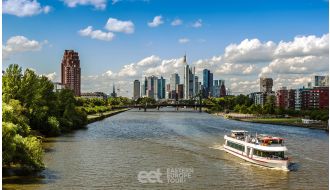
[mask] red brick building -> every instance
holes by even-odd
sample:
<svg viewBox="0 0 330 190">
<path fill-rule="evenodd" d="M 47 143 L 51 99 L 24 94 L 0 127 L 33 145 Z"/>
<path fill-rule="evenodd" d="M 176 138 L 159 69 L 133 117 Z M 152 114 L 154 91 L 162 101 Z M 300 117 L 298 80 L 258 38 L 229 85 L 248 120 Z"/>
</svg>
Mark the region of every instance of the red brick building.
<svg viewBox="0 0 330 190">
<path fill-rule="evenodd" d="M 289 104 L 288 100 L 289 94 L 287 89 L 285 88 L 287 87 L 282 87 L 282 88 L 276 91 L 276 106 L 280 108 L 287 109 Z"/>
<path fill-rule="evenodd" d="M 310 90 L 309 107 L 311 109 L 328 109 L 329 107 L 329 87 L 314 87 L 314 88 Z"/>
<path fill-rule="evenodd" d="M 65 50 L 62 61 L 61 66 L 61 82 L 65 87 L 74 91 L 75 96 L 80 96 L 81 92 L 81 73 L 80 62 L 78 53 L 72 50 Z"/>
</svg>

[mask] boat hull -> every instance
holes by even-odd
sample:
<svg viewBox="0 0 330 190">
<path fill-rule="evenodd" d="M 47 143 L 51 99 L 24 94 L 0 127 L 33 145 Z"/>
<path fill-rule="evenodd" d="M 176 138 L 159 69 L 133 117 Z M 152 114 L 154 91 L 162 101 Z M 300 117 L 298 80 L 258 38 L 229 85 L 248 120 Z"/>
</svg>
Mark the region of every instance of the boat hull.
<svg viewBox="0 0 330 190">
<path fill-rule="evenodd" d="M 258 157 L 251 155 L 253 156 L 249 157 L 245 154 L 245 152 L 234 149 L 228 146 L 224 145 L 224 150 L 229 153 L 242 159 L 257 165 L 264 166 L 264 167 L 280 169 L 285 171 L 289 171 L 288 167 L 289 165 L 289 161 L 287 160 L 275 160 L 263 158 Z"/>
</svg>

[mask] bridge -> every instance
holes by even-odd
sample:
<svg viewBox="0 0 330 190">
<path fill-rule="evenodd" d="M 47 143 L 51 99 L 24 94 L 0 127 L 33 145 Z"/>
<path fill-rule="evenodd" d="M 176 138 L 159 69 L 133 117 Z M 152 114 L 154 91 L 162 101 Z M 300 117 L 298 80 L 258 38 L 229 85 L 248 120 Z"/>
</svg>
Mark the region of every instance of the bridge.
<svg viewBox="0 0 330 190">
<path fill-rule="evenodd" d="M 211 105 L 202 104 L 202 94 L 201 92 L 190 98 L 189 101 L 193 101 L 194 102 L 187 103 L 177 102 L 177 101 L 174 103 L 161 102 L 150 104 L 152 103 L 139 104 L 128 106 L 131 108 L 135 108 L 144 109 L 145 113 L 147 110 L 148 109 L 156 109 L 158 110 L 163 107 L 175 107 L 177 111 L 181 108 L 186 107 L 190 108 L 194 108 L 195 110 L 199 109 L 199 112 L 202 112 L 202 107 L 209 108 L 213 106 Z"/>
<path fill-rule="evenodd" d="M 163 107 L 175 107 L 177 111 L 180 108 L 186 107 L 190 108 L 194 108 L 195 110 L 199 109 L 199 112 L 202 112 L 202 108 L 204 107 L 208 108 L 213 106 L 212 105 L 196 104 L 188 104 L 180 103 L 174 104 L 166 103 L 162 103 L 160 104 L 156 104 L 136 105 L 132 105 L 128 107 L 131 108 L 135 108 L 144 109 L 145 113 L 147 110 L 148 109 L 156 109 L 158 110 Z"/>
</svg>

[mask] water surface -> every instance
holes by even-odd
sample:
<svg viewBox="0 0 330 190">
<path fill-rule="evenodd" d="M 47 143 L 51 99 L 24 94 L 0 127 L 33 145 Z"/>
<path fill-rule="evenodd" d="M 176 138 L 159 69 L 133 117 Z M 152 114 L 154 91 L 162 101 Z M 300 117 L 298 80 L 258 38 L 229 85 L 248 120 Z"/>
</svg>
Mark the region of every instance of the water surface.
<svg viewBox="0 0 330 190">
<path fill-rule="evenodd" d="M 325 131 L 294 127 L 263 124 L 257 124 L 228 120 L 210 114 L 194 112 L 175 112 L 169 107 L 166 111 L 159 111 L 146 112 L 135 110 L 128 111 L 88 125 L 88 130 L 82 130 L 56 138 L 49 139 L 45 144 L 47 151 L 44 158 L 47 169 L 36 177 L 14 179 L 10 178 L 3 179 L 4 187 L 8 189 L 147 189 L 274 189 L 328 189 L 328 164 L 328 135 Z M 221 146 L 224 142 L 223 136 L 233 129 L 242 129 L 259 133 L 266 133 L 278 136 L 284 137 L 289 151 L 289 156 L 293 157 L 294 165 L 294 171 L 288 172 L 265 168 L 248 163 L 221 150 Z M 192 176 L 183 183 L 167 183 L 166 168 L 193 168 Z M 140 171 L 153 171 L 159 168 L 162 173 L 163 183 L 149 183 L 143 184 L 138 181 L 137 176 Z"/>
</svg>

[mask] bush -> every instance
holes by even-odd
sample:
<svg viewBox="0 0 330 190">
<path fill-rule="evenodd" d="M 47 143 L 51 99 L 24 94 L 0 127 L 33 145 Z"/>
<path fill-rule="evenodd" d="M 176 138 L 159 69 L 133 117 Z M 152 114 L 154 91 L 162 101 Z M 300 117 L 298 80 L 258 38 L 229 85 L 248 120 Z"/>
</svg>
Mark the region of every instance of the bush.
<svg viewBox="0 0 330 190">
<path fill-rule="evenodd" d="M 16 144 L 16 153 L 14 157 L 14 161 L 20 163 L 23 167 L 27 167 L 27 168 L 36 170 L 40 170 L 44 168 L 44 165 L 42 161 L 43 151 L 41 144 L 41 141 L 39 140 L 35 137 L 28 137 L 24 138 L 20 135 L 16 135 L 14 139 L 14 140 Z"/>
<path fill-rule="evenodd" d="M 56 117 L 52 116 L 50 117 L 48 117 L 48 127 L 49 125 L 48 135 L 53 136 L 57 136 L 61 134 L 60 123 L 57 119 Z"/>
</svg>

